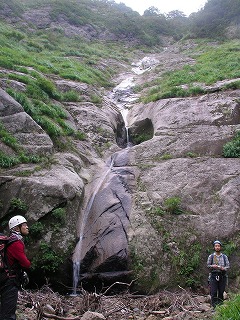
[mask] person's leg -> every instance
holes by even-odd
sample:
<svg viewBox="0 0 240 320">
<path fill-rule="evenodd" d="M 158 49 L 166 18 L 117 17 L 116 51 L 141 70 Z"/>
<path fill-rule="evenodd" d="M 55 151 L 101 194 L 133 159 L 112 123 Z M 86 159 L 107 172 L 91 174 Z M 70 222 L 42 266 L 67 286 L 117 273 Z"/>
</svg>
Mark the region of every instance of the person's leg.
<svg viewBox="0 0 240 320">
<path fill-rule="evenodd" d="M 0 316 L 0 320 L 16 320 L 16 313 L 18 294 L 18 288 L 12 280 L 8 280 L 1 290 L 1 305 Z"/>
<path fill-rule="evenodd" d="M 218 290 L 218 303 L 222 303 L 224 299 L 223 295 L 225 290 L 226 284 L 226 277 L 224 276 L 222 276 L 219 281 Z"/>
<path fill-rule="evenodd" d="M 218 281 L 217 281 L 215 276 L 211 276 L 210 283 L 210 291 L 211 299 L 211 303 L 214 309 L 218 302 Z"/>
</svg>

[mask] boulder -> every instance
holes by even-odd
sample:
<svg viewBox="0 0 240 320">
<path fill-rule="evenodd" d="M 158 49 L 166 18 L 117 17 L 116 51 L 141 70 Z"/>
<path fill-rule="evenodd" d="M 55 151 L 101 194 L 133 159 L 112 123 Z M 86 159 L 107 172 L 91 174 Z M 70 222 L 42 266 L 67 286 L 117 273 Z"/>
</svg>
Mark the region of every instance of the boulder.
<svg viewBox="0 0 240 320">
<path fill-rule="evenodd" d="M 16 138 L 19 145 L 27 154 L 36 155 L 45 155 L 53 153 L 53 144 L 51 139 L 39 125 L 24 111 L 23 107 L 8 94 L 4 90 L 0 89 L 0 120 L 6 130 L 8 131 Z"/>
<path fill-rule="evenodd" d="M 82 315 L 81 320 L 97 320 L 106 319 L 103 315 L 97 312 L 94 312 L 89 311 L 85 312 L 83 316 Z"/>
</svg>

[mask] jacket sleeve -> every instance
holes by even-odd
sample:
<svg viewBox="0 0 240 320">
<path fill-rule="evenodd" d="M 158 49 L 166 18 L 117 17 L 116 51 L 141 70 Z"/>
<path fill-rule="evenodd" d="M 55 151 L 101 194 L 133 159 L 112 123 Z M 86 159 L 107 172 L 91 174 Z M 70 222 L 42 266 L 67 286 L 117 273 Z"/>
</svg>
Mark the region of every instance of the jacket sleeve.
<svg viewBox="0 0 240 320">
<path fill-rule="evenodd" d="M 228 271 L 228 270 L 230 267 L 230 265 L 228 257 L 225 255 L 225 265 L 224 270 L 227 271 Z"/>
<path fill-rule="evenodd" d="M 212 255 L 209 255 L 207 261 L 207 265 L 208 269 L 211 269 L 212 267 Z"/>
<path fill-rule="evenodd" d="M 30 268 L 31 263 L 30 262 L 27 258 L 25 252 L 25 248 L 24 243 L 20 240 L 14 242 L 8 247 L 7 251 L 7 255 L 8 259 L 10 265 L 12 265 L 16 262 L 18 262 L 21 267 L 26 269 Z"/>
</svg>

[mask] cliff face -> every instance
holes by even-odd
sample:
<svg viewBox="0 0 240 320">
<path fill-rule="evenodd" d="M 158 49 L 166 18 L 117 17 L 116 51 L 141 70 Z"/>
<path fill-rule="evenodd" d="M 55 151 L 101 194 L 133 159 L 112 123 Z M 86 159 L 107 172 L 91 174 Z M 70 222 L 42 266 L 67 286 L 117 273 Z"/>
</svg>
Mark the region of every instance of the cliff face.
<svg viewBox="0 0 240 320">
<path fill-rule="evenodd" d="M 134 253 L 135 263 L 141 264 L 143 281 L 143 287 L 148 283 L 148 278 L 152 279 L 152 289 L 159 285 L 174 285 L 184 279 L 186 283 L 198 284 L 202 282 L 206 273 L 204 272 L 207 254 L 213 240 L 219 238 L 227 245 L 239 246 L 239 213 L 240 179 L 239 175 L 240 169 L 239 159 L 221 157 L 223 146 L 239 129 L 239 90 L 209 94 L 195 98 L 179 99 L 169 99 L 146 105 L 135 106 L 130 113 L 130 126 L 134 133 L 134 126 L 150 120 L 154 129 L 154 138 L 134 147 L 135 164 L 138 169 L 137 189 L 134 193 L 135 203 L 131 216 L 132 222 L 132 228 L 130 244 Z M 232 268 L 232 274 L 236 274 L 234 262 Z"/>
<path fill-rule="evenodd" d="M 0 119 L 4 126 L 16 139 L 25 152 L 35 155 L 44 155 L 47 159 L 39 164 L 25 163 L 9 168 L 2 168 L 0 172 L 0 185 L 1 221 L 6 221 L 11 215 L 23 212 L 36 231 L 36 223 L 41 223 L 45 229 L 29 242 L 28 251 L 30 258 L 36 257 L 36 252 L 41 246 L 40 241 L 52 246 L 57 256 L 62 255 L 60 267 L 51 278 L 71 286 L 72 280 L 72 255 L 76 242 L 75 256 L 78 262 L 83 262 L 83 272 L 106 278 L 109 271 L 122 274 L 129 269 L 137 281 L 138 288 L 148 292 L 161 287 L 183 285 L 197 285 L 205 283 L 205 265 L 208 252 L 214 239 L 219 238 L 232 249 L 238 246 L 240 241 L 239 234 L 240 164 L 239 159 L 221 157 L 224 144 L 235 136 L 235 132 L 240 129 L 239 90 L 220 91 L 221 84 L 215 84 L 214 92 L 197 97 L 165 99 L 147 104 L 135 102 L 128 105 L 129 110 L 127 119 L 130 133 L 134 136 L 143 133 L 149 136 L 149 140 L 122 150 L 126 136 L 122 115 L 116 105 L 105 94 L 101 108 L 90 102 L 61 103 L 67 114 L 67 121 L 73 128 L 81 130 L 86 134 L 85 140 L 80 141 L 73 138 L 71 148 L 66 152 L 58 152 L 48 134 L 23 110 L 22 106 L 7 94 L 4 90 L 0 90 Z M 178 50 L 165 49 L 164 54 L 154 55 L 155 61 L 160 61 L 164 71 L 188 63 L 194 63 L 193 59 L 181 55 Z M 68 86 L 87 90 L 87 86 L 78 82 L 57 79 L 54 84 L 61 90 Z M 237 278 L 239 260 L 233 249 L 230 259 L 232 263 L 231 280 L 233 284 Z M 134 75 L 134 81 L 142 83 L 148 79 L 153 71 L 149 70 L 141 75 Z M 13 207 L 12 199 L 19 199 L 26 204 L 25 212 L 18 207 Z M 1 141 L 1 149 L 13 157 L 16 152 Z M 55 213 L 58 208 L 64 209 L 64 219 Z M 6 86 L 12 86 L 14 82 L 4 82 Z"/>
</svg>

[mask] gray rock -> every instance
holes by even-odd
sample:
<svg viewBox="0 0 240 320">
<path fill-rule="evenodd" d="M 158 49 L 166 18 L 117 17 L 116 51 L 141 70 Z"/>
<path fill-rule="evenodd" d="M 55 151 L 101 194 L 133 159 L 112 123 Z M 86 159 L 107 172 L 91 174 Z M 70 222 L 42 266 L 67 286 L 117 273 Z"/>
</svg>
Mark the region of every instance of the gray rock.
<svg viewBox="0 0 240 320">
<path fill-rule="evenodd" d="M 22 106 L 3 90 L 0 88 L 0 120 L 3 124 L 5 129 L 11 133 L 17 140 L 19 145 L 29 154 L 42 155 L 52 154 L 53 150 L 53 144 L 50 138 L 38 124 L 24 111 Z"/>
<path fill-rule="evenodd" d="M 82 315 L 81 320 L 95 320 L 106 319 L 103 315 L 97 312 L 94 312 L 89 311 L 85 312 L 83 316 Z"/>
</svg>

